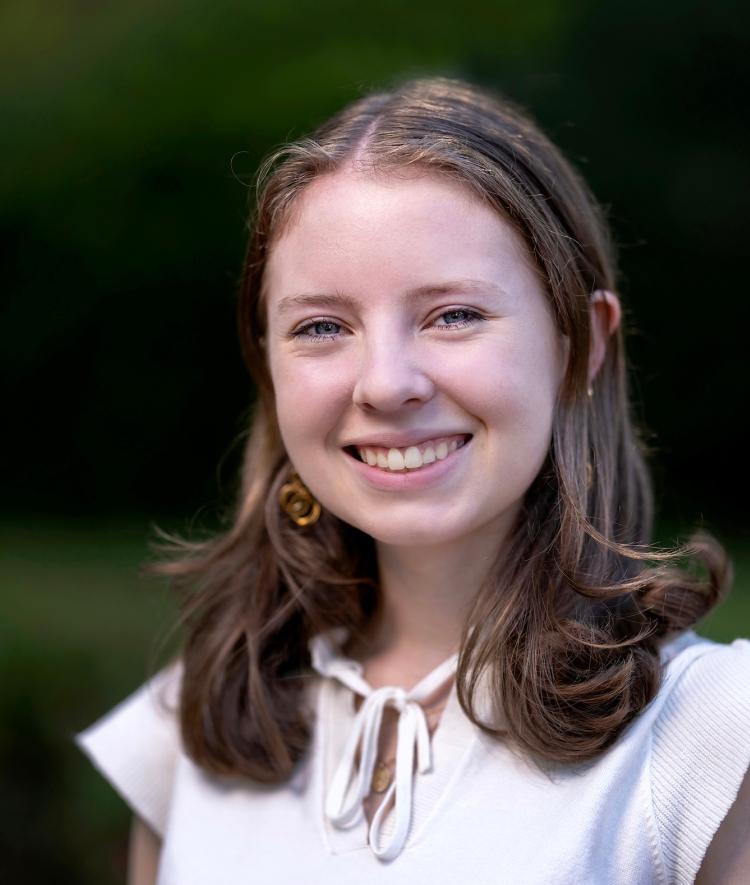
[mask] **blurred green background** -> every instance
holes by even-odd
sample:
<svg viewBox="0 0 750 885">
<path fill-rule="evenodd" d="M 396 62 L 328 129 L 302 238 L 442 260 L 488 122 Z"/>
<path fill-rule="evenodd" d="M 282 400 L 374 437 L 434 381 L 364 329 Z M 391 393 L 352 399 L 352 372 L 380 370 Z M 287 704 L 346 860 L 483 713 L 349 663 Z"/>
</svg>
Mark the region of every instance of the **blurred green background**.
<svg viewBox="0 0 750 885">
<path fill-rule="evenodd" d="M 211 527 L 233 490 L 238 436 L 253 395 L 234 339 L 234 309 L 252 175 L 260 159 L 274 144 L 303 133 L 361 92 L 408 75 L 435 74 L 465 77 L 501 90 L 529 109 L 584 174 L 609 213 L 620 251 L 637 412 L 653 447 L 660 539 L 671 543 L 699 522 L 715 532 L 734 556 L 738 583 L 730 600 L 700 627 L 700 633 L 725 641 L 750 634 L 750 569 L 743 471 L 746 440 L 738 431 L 746 363 L 749 30 L 744 3 L 530 0 L 524 3 L 383 2 L 371 5 L 280 0 L 116 0 L 112 2 L 7 0 L 0 7 L 0 242 L 2 250 L 2 379 L 8 420 L 2 464 L 0 675 L 0 880 L 11 882 L 107 883 L 123 881 L 128 811 L 72 745 L 71 737 L 141 683 L 175 612 L 166 587 L 137 577 L 155 523 L 176 531 Z"/>
</svg>

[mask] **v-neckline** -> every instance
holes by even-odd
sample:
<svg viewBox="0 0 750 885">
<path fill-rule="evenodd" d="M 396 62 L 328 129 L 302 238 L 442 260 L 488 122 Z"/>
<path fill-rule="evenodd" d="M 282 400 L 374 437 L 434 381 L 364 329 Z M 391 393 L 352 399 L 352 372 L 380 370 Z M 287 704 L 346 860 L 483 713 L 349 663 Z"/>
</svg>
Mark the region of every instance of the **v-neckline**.
<svg viewBox="0 0 750 885">
<path fill-rule="evenodd" d="M 356 716 L 352 699 L 355 694 L 351 688 L 332 676 L 321 676 L 317 707 L 317 739 L 320 743 L 317 753 L 318 762 L 315 780 L 316 807 L 326 848 L 332 855 L 370 848 L 369 839 L 370 825 L 362 812 L 355 822 L 344 828 L 334 825 L 325 814 L 326 797 Z M 413 792 L 411 806 L 411 821 L 402 851 L 418 842 L 434 817 L 449 798 L 450 793 L 470 755 L 479 731 L 465 715 L 458 701 L 454 680 L 439 721 L 431 739 L 432 769 L 424 773 L 414 772 L 412 776 Z M 338 666 L 343 666 L 372 690 L 363 678 L 363 665 L 339 652 L 349 633 L 343 628 L 335 628 L 312 639 L 309 645 Z M 392 808 L 384 818 L 381 833 L 382 839 L 389 839 L 393 831 L 396 811 Z"/>
</svg>

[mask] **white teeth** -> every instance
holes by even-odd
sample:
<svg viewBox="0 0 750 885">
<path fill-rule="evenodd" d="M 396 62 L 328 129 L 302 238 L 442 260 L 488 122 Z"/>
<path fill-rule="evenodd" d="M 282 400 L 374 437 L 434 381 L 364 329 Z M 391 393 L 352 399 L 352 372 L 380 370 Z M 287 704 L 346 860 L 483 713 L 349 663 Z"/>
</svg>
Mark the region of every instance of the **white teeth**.
<svg viewBox="0 0 750 885">
<path fill-rule="evenodd" d="M 419 449 L 415 446 L 409 446 L 404 453 L 404 467 L 412 469 L 421 467 L 423 462 Z"/>
<path fill-rule="evenodd" d="M 404 469 L 405 464 L 404 461 L 404 457 L 398 449 L 390 448 L 387 455 L 388 469 L 395 471 Z"/>
<path fill-rule="evenodd" d="M 375 449 L 368 447 L 357 448 L 361 460 L 370 465 L 393 471 L 414 470 L 439 460 L 444 460 L 448 455 L 464 445 L 466 441 L 462 439 L 453 439 L 449 441 L 442 440 L 434 446 L 428 444 L 421 453 L 419 446 L 410 446 L 403 450 L 391 447 L 387 452 L 381 448 Z"/>
</svg>

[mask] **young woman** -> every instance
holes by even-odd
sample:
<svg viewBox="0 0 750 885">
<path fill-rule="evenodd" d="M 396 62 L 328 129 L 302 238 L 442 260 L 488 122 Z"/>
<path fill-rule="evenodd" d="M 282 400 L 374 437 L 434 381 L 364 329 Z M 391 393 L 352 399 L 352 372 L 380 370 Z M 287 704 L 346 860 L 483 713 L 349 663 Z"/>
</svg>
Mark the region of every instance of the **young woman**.
<svg viewBox="0 0 750 885">
<path fill-rule="evenodd" d="M 78 740 L 135 811 L 130 882 L 195 883 L 327 882 L 626 883 L 741 882 L 750 868 L 750 641 L 714 644 L 690 629 L 727 591 L 731 570 L 720 546 L 700 533 L 684 549 L 658 552 L 651 544 L 652 495 L 644 455 L 629 412 L 620 303 L 607 231 L 597 206 L 576 173 L 532 123 L 504 100 L 457 80 L 419 79 L 356 101 L 307 138 L 278 149 L 262 167 L 239 308 L 240 336 L 257 395 L 235 515 L 225 532 L 208 543 L 178 546 L 163 570 L 184 590 L 185 643 L 180 658 Z M 676 565 L 688 555 L 705 565 L 705 580 Z"/>
</svg>

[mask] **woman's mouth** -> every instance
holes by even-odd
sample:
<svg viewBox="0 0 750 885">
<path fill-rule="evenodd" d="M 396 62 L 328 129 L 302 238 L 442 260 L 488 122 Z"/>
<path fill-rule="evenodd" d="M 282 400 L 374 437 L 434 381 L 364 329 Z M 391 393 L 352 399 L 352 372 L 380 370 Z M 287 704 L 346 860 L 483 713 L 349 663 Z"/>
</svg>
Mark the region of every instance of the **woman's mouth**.
<svg viewBox="0 0 750 885">
<path fill-rule="evenodd" d="M 388 473 L 411 473 L 420 471 L 432 464 L 443 461 L 454 452 L 467 444 L 472 437 L 472 433 L 448 437 L 444 437 L 426 441 L 417 446 L 411 446 L 403 448 L 390 448 L 374 446 L 357 447 L 349 446 L 344 449 L 350 456 L 377 470 Z"/>
</svg>

